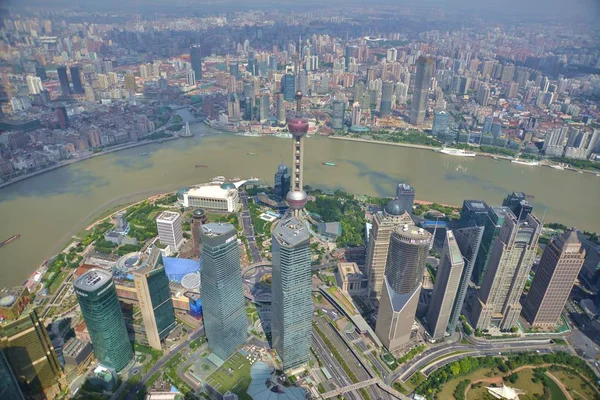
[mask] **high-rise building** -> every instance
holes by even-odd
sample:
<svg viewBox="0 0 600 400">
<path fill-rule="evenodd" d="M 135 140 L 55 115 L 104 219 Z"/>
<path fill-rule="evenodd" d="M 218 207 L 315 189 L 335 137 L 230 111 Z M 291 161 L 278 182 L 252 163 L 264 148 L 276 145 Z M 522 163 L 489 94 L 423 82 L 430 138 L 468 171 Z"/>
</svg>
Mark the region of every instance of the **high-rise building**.
<svg viewBox="0 0 600 400">
<path fill-rule="evenodd" d="M 87 327 L 96 357 L 102 365 L 118 372 L 122 370 L 133 360 L 134 356 L 116 291 L 111 275 L 103 270 L 97 269 L 91 269 L 82 275 L 74 281 L 74 286 L 83 317 Z"/>
<path fill-rule="evenodd" d="M 456 138 L 456 134 L 451 132 L 450 127 L 450 115 L 445 111 L 437 111 L 434 113 L 434 117 L 432 130 L 432 134 L 436 137 L 441 141 L 448 142 L 452 141 Z"/>
<path fill-rule="evenodd" d="M 332 104 L 332 125 L 333 129 L 342 130 L 344 127 L 345 105 L 345 102 L 341 101 L 334 101 Z"/>
<path fill-rule="evenodd" d="M 84 90 L 81 78 L 81 74 L 80 67 L 78 66 L 70 66 L 71 81 L 73 85 L 73 93 L 78 94 L 83 94 Z"/>
<path fill-rule="evenodd" d="M 162 245 L 167 245 L 171 247 L 173 251 L 178 251 L 183 243 L 183 236 L 181 216 L 178 212 L 164 211 L 156 217 L 156 221 L 159 239 Z"/>
<path fill-rule="evenodd" d="M 415 84 L 411 106 L 410 115 L 410 123 L 414 125 L 418 125 L 423 123 L 425 118 L 430 82 L 433 75 L 434 65 L 434 59 L 427 57 L 419 57 L 417 64 L 417 71 L 415 80 Z"/>
<path fill-rule="evenodd" d="M 164 267 L 154 268 L 148 267 L 133 272 L 133 276 L 138 300 L 138 305 L 142 315 L 145 330 L 150 347 L 158 350 L 162 349 L 161 343 L 174 328 L 176 324 L 174 311 L 169 286 L 169 280 L 165 273 Z"/>
<path fill-rule="evenodd" d="M 515 66 L 512 64 L 507 64 L 503 66 L 502 73 L 500 80 L 503 82 L 508 82 L 512 81 L 515 74 L 515 70 L 516 70 Z"/>
<path fill-rule="evenodd" d="M 286 101 L 292 101 L 295 99 L 296 89 L 296 81 L 293 75 L 289 74 L 285 74 L 282 78 L 281 83 L 281 89 L 283 94 Z"/>
<path fill-rule="evenodd" d="M 388 62 L 395 62 L 397 59 L 397 55 L 398 53 L 396 48 L 391 48 L 387 50 L 386 58 Z"/>
<path fill-rule="evenodd" d="M 392 97 L 394 87 L 394 83 L 391 81 L 385 81 L 382 85 L 381 103 L 380 110 L 382 115 L 388 115 L 391 113 Z"/>
<path fill-rule="evenodd" d="M 192 215 L 191 228 L 191 232 L 193 248 L 193 252 L 192 256 L 197 258 L 199 255 L 200 231 L 201 226 L 207 222 L 207 217 L 203 209 L 195 209 Z"/>
<path fill-rule="evenodd" d="M 411 214 L 413 210 L 414 201 L 415 197 L 415 192 L 414 188 L 410 185 L 406 183 L 401 183 L 397 185 L 396 194 L 396 198 L 399 200 L 401 209 Z"/>
<path fill-rule="evenodd" d="M 477 102 L 484 107 L 488 105 L 491 93 L 489 87 L 486 85 L 481 85 L 478 91 L 477 96 Z"/>
<path fill-rule="evenodd" d="M 277 93 L 277 124 L 280 125 L 285 125 L 286 121 L 286 112 L 284 100 L 284 95 L 283 93 L 279 93 L 278 95 Z"/>
<path fill-rule="evenodd" d="M 126 73 L 124 76 L 124 85 L 125 89 L 133 91 L 137 90 L 136 89 L 136 85 L 135 76 L 131 73 Z"/>
<path fill-rule="evenodd" d="M 391 233 L 399 226 L 415 224 L 410 216 L 406 211 L 405 207 L 400 199 L 394 199 L 387 204 L 383 211 L 375 214 L 372 222 L 373 224 L 371 231 L 367 250 L 366 269 L 365 271 L 369 282 L 369 288 L 368 292 L 370 297 L 377 298 L 381 297 L 384 274 L 386 269 Z"/>
<path fill-rule="evenodd" d="M 71 91 L 67 74 L 67 68 L 64 66 L 59 66 L 61 67 L 57 67 L 57 72 L 61 89 L 62 94 L 65 96 L 69 96 L 71 93 Z"/>
<path fill-rule="evenodd" d="M 576 280 L 585 260 L 586 254 L 574 228 L 554 238 L 546 245 L 529 291 L 524 303 L 523 314 L 529 323 L 535 328 L 546 328 L 556 326 Z"/>
<path fill-rule="evenodd" d="M 423 229 L 412 225 L 405 224 L 397 227 L 391 235 L 379 308 L 377 318 L 375 332 L 386 348 L 391 352 L 398 350 L 409 343 L 411 337 L 412 329 L 422 285 L 422 281 L 432 235 Z"/>
<path fill-rule="evenodd" d="M 446 333 L 453 308 L 458 292 L 462 273 L 464 265 L 464 261 L 459 247 L 452 231 L 447 229 L 439 267 L 437 271 L 435 284 L 427 313 L 427 320 L 430 336 L 435 340 L 442 339 Z"/>
<path fill-rule="evenodd" d="M 197 85 L 196 84 L 196 82 L 195 73 L 193 69 L 189 69 L 187 73 L 187 84 L 191 86 Z"/>
<path fill-rule="evenodd" d="M 281 198 L 285 198 L 287 194 L 290 190 L 291 184 L 291 179 L 288 168 L 283 162 L 278 167 L 277 171 L 274 176 L 274 193 Z"/>
<path fill-rule="evenodd" d="M 539 236 L 541 232 L 542 223 L 532 214 L 528 214 L 526 219 L 520 220 L 510 210 L 506 209 L 504 223 L 494 243 L 489 259 L 489 264 L 476 300 L 473 305 L 471 318 L 473 327 L 485 330 L 491 327 L 497 327 L 503 330 L 509 330 L 516 326 L 522 308 L 520 300 L 532 266 L 535 260 Z"/>
<path fill-rule="evenodd" d="M 4 355 L 0 364 L 7 362 L 13 375 L 19 383 L 24 395 L 34 398 L 54 398 L 60 391 L 61 387 L 66 384 L 62 369 L 43 322 L 39 318 L 37 310 L 33 309 L 18 316 L 11 320 L 0 325 L 0 352 Z M 0 371 L 4 379 L 11 380 L 5 371 Z M 1 385 L 0 392 L 13 389 Z M 0 397 L 4 399 L 12 399 L 12 397 Z"/>
<path fill-rule="evenodd" d="M 45 68 L 40 66 L 41 67 L 36 67 L 36 76 L 38 76 L 42 81 L 46 81 L 48 79 L 47 76 L 46 70 Z"/>
<path fill-rule="evenodd" d="M 190 47 L 190 53 L 191 67 L 194 72 L 196 80 L 201 80 L 203 76 L 202 73 L 202 46 L 198 44 Z"/>
<path fill-rule="evenodd" d="M 209 346 L 214 353 L 224 361 L 232 355 L 236 348 L 244 343 L 247 338 L 247 328 L 244 293 L 240 263 L 240 255 L 236 229 L 230 223 L 209 223 L 201 226 L 200 235 L 203 266 L 201 273 L 202 290 L 201 295 L 204 325 Z"/>
<path fill-rule="evenodd" d="M 488 267 L 489 262 L 493 245 L 496 238 L 498 236 L 503 225 L 507 214 L 511 210 L 507 207 L 490 207 L 484 225 L 484 230 L 480 245 L 477 254 L 471 277 L 471 280 L 477 285 L 481 285 L 483 278 Z"/>
<path fill-rule="evenodd" d="M 514 215 L 521 221 L 526 220 L 528 215 L 533 211 L 533 206 L 527 201 L 527 197 L 525 193 L 521 192 L 511 192 L 503 201 L 503 206 L 510 208 Z"/>
<path fill-rule="evenodd" d="M 357 48 L 354 46 L 346 46 L 345 49 L 344 59 L 345 65 L 345 70 L 346 72 L 350 72 L 350 67 L 352 57 L 353 59 L 354 50 Z"/>
<path fill-rule="evenodd" d="M 361 104 L 357 101 L 353 103 L 352 112 L 352 116 L 351 125 L 354 126 L 360 126 L 362 117 Z"/>
<path fill-rule="evenodd" d="M 461 212 L 461 217 L 456 227 L 453 231 L 455 238 L 465 262 L 452 312 L 448 324 L 448 330 L 454 330 L 461 314 L 471 278 L 484 232 L 485 224 L 488 219 L 489 208 L 484 201 L 474 200 L 464 200 Z"/>
<path fill-rule="evenodd" d="M 66 109 L 64 106 L 62 106 L 56 108 L 58 123 L 61 129 L 67 129 L 69 126 L 69 121 Z"/>
<path fill-rule="evenodd" d="M 36 94 L 40 94 L 44 89 L 42 83 L 42 79 L 36 76 L 28 75 L 26 78 L 29 94 L 34 95 Z"/>
<path fill-rule="evenodd" d="M 231 63 L 229 66 L 229 70 L 230 74 L 236 78 L 236 79 L 240 77 L 239 70 L 239 64 L 237 63 Z"/>
<path fill-rule="evenodd" d="M 24 400 L 24 397 L 18 383 L 2 350 L 0 350 L 0 398 L 5 399 Z"/>
<path fill-rule="evenodd" d="M 260 112 L 260 122 L 262 123 L 266 123 L 270 115 L 270 101 L 269 96 L 270 95 L 266 94 L 261 97 Z"/>
<path fill-rule="evenodd" d="M 279 222 L 272 235 L 272 285 L 271 328 L 273 345 L 282 361 L 285 370 L 298 367 L 308 362 L 310 352 L 313 308 L 312 303 L 312 293 L 310 243 L 310 238 L 306 227 L 302 221 L 295 217 L 286 217 Z"/>
</svg>

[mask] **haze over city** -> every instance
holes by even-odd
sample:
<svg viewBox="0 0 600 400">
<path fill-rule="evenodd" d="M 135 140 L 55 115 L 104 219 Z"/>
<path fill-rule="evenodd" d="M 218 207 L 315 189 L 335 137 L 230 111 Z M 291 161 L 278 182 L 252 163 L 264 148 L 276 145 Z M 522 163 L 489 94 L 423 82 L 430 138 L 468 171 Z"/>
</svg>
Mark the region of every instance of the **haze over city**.
<svg viewBox="0 0 600 400">
<path fill-rule="evenodd" d="M 329 399 L 372 400 L 411 399 L 600 399 L 600 212 L 600 3 L 594 0 L 504 1 L 250 1 L 139 1 L 7 0 L 0 9 L 0 399 L 211 400 Z"/>
</svg>

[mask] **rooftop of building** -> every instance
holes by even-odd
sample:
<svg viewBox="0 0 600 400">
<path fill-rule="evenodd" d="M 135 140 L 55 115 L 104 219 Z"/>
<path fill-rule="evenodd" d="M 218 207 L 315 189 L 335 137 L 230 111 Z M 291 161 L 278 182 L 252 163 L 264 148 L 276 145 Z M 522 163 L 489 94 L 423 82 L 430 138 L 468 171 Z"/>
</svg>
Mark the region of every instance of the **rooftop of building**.
<svg viewBox="0 0 600 400">
<path fill-rule="evenodd" d="M 5 308 L 12 307 L 17 301 L 20 297 L 29 295 L 29 290 L 24 286 L 17 286 L 19 287 L 5 288 L 0 291 L 0 308 Z"/>
<path fill-rule="evenodd" d="M 309 239 L 309 234 L 303 222 L 295 217 L 289 217 L 281 220 L 273 232 L 273 238 L 283 245 L 294 246 L 304 241 Z"/>
<path fill-rule="evenodd" d="M 231 183 L 231 184 L 224 183 L 222 184 L 208 184 L 195 187 L 188 190 L 187 195 L 194 197 L 215 198 L 220 199 L 230 197 L 234 195 L 237 191 L 235 185 Z"/>
<path fill-rule="evenodd" d="M 344 277 L 350 274 L 360 274 L 361 272 L 355 262 L 342 262 L 338 264 L 338 270 L 341 276 Z"/>
<path fill-rule="evenodd" d="M 208 223 L 201 226 L 202 232 L 205 236 L 212 237 L 216 237 L 228 234 L 235 230 L 232 224 L 228 223 L 217 223 L 211 222 L 213 223 Z"/>
<path fill-rule="evenodd" d="M 410 243 L 415 243 L 415 241 L 420 241 L 425 240 L 430 241 L 432 237 L 432 234 L 425 230 L 414 225 L 404 224 L 396 228 L 395 233 L 402 238 L 410 241 Z"/>
<path fill-rule="evenodd" d="M 447 231 L 448 246 L 448 250 L 450 259 L 452 265 L 459 264 L 464 262 L 460 249 L 452 231 Z"/>
<path fill-rule="evenodd" d="M 93 291 L 103 286 L 106 282 L 111 280 L 112 276 L 107 272 L 103 270 L 94 268 L 89 270 L 82 275 L 74 281 L 74 288 L 84 291 Z"/>
<path fill-rule="evenodd" d="M 158 221 L 162 221 L 171 222 L 177 219 L 181 215 L 177 212 L 169 211 L 164 211 L 160 213 L 156 219 Z"/>
<path fill-rule="evenodd" d="M 77 357 L 82 351 L 86 349 L 86 347 L 90 345 L 90 343 L 86 341 L 82 341 L 75 337 L 73 337 L 64 345 L 63 350 L 63 355 L 73 357 Z"/>
<path fill-rule="evenodd" d="M 468 209 L 473 212 L 486 212 L 490 209 L 489 208 L 485 201 L 479 200 L 464 200 L 463 205 L 463 207 Z"/>
</svg>

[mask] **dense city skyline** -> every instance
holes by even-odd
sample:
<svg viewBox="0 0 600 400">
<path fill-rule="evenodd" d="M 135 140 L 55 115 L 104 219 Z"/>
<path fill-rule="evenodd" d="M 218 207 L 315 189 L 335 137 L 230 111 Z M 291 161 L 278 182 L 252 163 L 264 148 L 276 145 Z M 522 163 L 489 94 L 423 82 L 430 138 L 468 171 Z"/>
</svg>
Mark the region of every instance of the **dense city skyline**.
<svg viewBox="0 0 600 400">
<path fill-rule="evenodd" d="M 600 243 L 596 200 L 600 195 L 600 5 L 591 0 L 507 2 L 456 0 L 345 2 L 239 1 L 220 0 L 204 4 L 188 0 L 108 1 L 85 4 L 72 0 L 5 2 L 0 9 L 0 203 L 1 248 L 17 284 L 0 281 L 0 392 L 17 398 L 134 400 L 179 399 L 245 400 L 342 398 L 352 400 L 516 398 L 516 394 L 595 398 L 600 386 Z M 477 383 L 482 373 L 502 388 Z"/>
</svg>

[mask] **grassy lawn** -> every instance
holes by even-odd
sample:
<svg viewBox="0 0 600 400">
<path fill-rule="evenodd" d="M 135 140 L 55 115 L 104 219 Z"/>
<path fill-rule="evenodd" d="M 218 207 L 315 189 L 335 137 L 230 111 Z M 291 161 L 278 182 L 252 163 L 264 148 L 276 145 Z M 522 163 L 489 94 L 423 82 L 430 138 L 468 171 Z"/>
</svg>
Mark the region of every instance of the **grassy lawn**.
<svg viewBox="0 0 600 400">
<path fill-rule="evenodd" d="M 410 379 L 404 383 L 404 386 L 410 389 L 410 391 L 413 391 L 419 384 L 425 380 L 426 380 L 426 377 L 420 372 L 416 372 L 416 373 L 412 375 Z"/>
<path fill-rule="evenodd" d="M 576 374 L 571 372 L 565 371 L 550 371 L 550 373 L 568 387 L 573 395 L 577 395 L 585 399 L 593 399 L 595 395 L 595 391 L 590 386 L 590 385 Z"/>
<path fill-rule="evenodd" d="M 49 288 L 49 293 L 54 294 L 58 289 L 63 282 L 70 271 L 64 270 L 66 271 L 61 271 L 58 276 L 52 283 Z"/>
<path fill-rule="evenodd" d="M 245 393 L 251 381 L 250 371 L 251 366 L 248 360 L 240 353 L 236 351 L 222 366 L 209 376 L 206 382 L 221 393 L 223 394 L 229 391 L 235 393 L 243 400 L 251 400 L 250 396 Z"/>
<path fill-rule="evenodd" d="M 452 380 L 446 383 L 443 388 L 438 395 L 439 399 L 453 399 L 453 393 L 457 385 L 463 380 L 467 379 L 473 381 L 480 379 L 487 378 L 494 376 L 500 372 L 495 368 L 483 368 L 468 374 Z M 471 399 L 471 397 L 468 398 Z"/>
<path fill-rule="evenodd" d="M 548 382 L 548 387 L 550 391 L 552 400 L 567 400 L 567 398 L 560 387 L 559 387 L 557 383 L 550 379 Z"/>
</svg>

